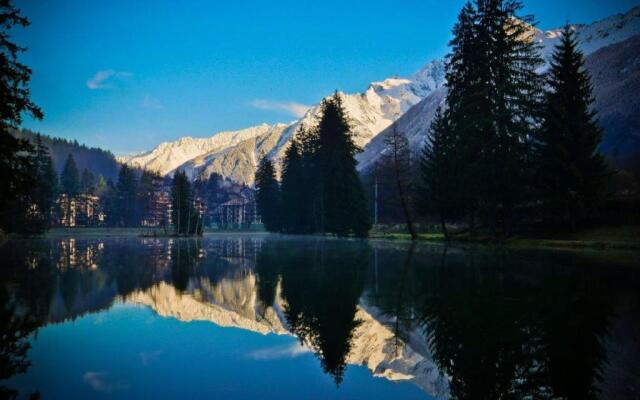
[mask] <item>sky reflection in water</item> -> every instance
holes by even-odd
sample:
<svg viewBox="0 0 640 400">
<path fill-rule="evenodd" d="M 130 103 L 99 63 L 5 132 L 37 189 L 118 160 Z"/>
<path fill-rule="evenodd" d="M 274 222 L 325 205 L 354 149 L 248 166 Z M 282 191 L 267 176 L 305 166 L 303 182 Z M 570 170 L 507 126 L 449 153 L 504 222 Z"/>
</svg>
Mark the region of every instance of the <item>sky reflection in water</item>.
<svg viewBox="0 0 640 400">
<path fill-rule="evenodd" d="M 0 249 L 3 309 L 0 324 L 7 339 L 3 344 L 2 383 L 4 392 L 39 393 L 44 398 L 164 398 L 213 396 L 227 398 L 436 398 L 484 399 L 537 397 L 544 398 L 633 398 L 639 394 L 639 270 L 594 254 L 490 249 L 466 249 L 397 243 L 275 237 L 258 235 L 196 239 L 68 239 L 7 242 Z"/>
</svg>

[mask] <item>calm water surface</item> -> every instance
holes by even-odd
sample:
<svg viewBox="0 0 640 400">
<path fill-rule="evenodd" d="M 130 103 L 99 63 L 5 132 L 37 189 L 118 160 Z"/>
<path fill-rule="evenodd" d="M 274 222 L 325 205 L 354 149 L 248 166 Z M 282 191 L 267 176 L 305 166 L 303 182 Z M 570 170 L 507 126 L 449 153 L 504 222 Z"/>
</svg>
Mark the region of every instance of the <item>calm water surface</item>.
<svg viewBox="0 0 640 400">
<path fill-rule="evenodd" d="M 633 255 L 620 258 L 611 254 L 451 247 L 397 243 L 294 238 L 260 235 L 183 239 L 154 239 L 132 238 L 31 240 L 7 242 L 0 246 L 1 302 L 0 397 L 35 395 L 44 399 L 161 398 L 316 399 L 493 399 L 556 398 L 579 399 L 638 399 L 640 388 L 640 259 Z"/>
</svg>

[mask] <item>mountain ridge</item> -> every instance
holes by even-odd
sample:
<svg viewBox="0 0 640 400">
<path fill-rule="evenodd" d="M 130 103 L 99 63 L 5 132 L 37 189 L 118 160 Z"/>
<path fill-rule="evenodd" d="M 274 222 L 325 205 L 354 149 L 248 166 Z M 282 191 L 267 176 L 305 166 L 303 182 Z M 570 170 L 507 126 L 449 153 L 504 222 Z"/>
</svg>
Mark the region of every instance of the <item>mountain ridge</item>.
<svg viewBox="0 0 640 400">
<path fill-rule="evenodd" d="M 118 159 L 133 166 L 155 170 L 163 175 L 170 174 L 178 168 L 183 169 L 193 178 L 200 175 L 206 176 L 215 173 L 243 184 L 252 185 L 254 173 L 261 158 L 267 156 L 279 163 L 292 138 L 300 125 L 311 126 L 317 123 L 320 107 L 319 103 L 309 109 L 301 119 L 288 124 L 263 124 L 237 131 L 219 132 L 208 138 L 197 138 L 185 137 L 173 142 L 165 142 L 146 153 Z M 445 61 L 436 59 L 428 63 L 410 77 L 394 77 L 370 83 L 364 92 L 351 94 L 338 92 L 351 119 L 355 143 L 364 150 L 358 157 L 360 171 L 366 169 L 381 155 L 385 135 L 395 126 L 405 125 L 411 145 L 417 150 L 424 142 L 430 121 L 436 109 L 442 102 L 446 94 L 445 81 Z M 617 14 L 589 24 L 572 25 L 576 31 L 579 44 L 586 57 L 604 47 L 622 42 L 640 33 L 640 5 L 625 13 Z M 562 37 L 561 28 L 544 31 L 533 27 L 534 38 L 542 46 L 542 56 L 548 61 L 554 47 Z M 224 144 L 222 139 L 240 136 L 243 140 L 228 140 Z M 206 146 L 210 142 L 217 142 L 218 146 Z M 243 137 L 240 132 L 254 132 Z M 206 144 L 199 147 L 195 142 Z"/>
</svg>

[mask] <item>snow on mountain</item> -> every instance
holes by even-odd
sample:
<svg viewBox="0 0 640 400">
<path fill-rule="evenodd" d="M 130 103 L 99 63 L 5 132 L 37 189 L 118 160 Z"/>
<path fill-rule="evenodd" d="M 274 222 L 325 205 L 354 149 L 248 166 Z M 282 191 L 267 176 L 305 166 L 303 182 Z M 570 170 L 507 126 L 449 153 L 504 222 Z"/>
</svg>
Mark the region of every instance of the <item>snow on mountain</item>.
<svg viewBox="0 0 640 400">
<path fill-rule="evenodd" d="M 640 7 L 635 7 L 626 13 L 622 14 L 617 14 L 591 24 L 582 24 L 572 25 L 576 32 L 576 36 L 581 48 L 585 55 L 589 55 L 601 48 L 617 43 L 621 42 L 640 33 Z M 553 47 L 558 44 L 562 36 L 563 28 L 553 29 L 554 30 L 542 31 L 536 28 L 536 35 L 538 40 L 543 46 L 543 57 L 548 61 L 553 51 Z"/>
<path fill-rule="evenodd" d="M 207 154 L 223 151 L 246 141 L 251 140 L 275 130 L 282 130 L 285 125 L 280 124 L 274 125 L 263 124 L 237 131 L 220 132 L 208 138 L 195 138 L 187 136 L 173 142 L 166 142 L 162 143 L 152 150 L 143 154 L 131 156 L 123 159 L 124 162 L 132 166 L 143 168 L 158 172 L 164 175 L 171 173 L 177 168 L 189 161 Z"/>
<path fill-rule="evenodd" d="M 431 93 L 408 111 L 391 126 L 381 132 L 369 143 L 364 147 L 364 151 L 358 155 L 359 167 L 361 171 L 371 168 L 384 151 L 384 138 L 391 133 L 394 128 L 406 134 L 415 151 L 421 149 L 427 137 L 431 121 L 438 107 L 443 104 L 446 94 L 446 88 Z M 594 63 L 589 61 L 596 57 L 603 58 L 598 50 L 618 44 L 630 38 L 640 34 L 640 7 L 636 7 L 624 14 L 618 14 L 588 25 L 572 25 L 576 32 L 576 37 L 581 49 L 585 54 L 588 68 Z M 542 47 L 542 54 L 544 58 L 548 62 L 555 46 L 560 42 L 563 28 L 545 31 L 534 28 L 534 35 Z M 606 100 L 597 95 L 602 94 L 601 81 L 598 76 L 594 76 L 594 91 L 596 95 L 596 105 L 602 104 Z M 616 108 L 626 108 L 623 104 L 616 104 Z M 608 99 L 606 103 L 611 103 L 612 99 Z M 629 57 L 634 58 L 632 53 Z M 605 133 L 605 142 L 607 138 Z"/>
<path fill-rule="evenodd" d="M 259 302 L 257 295 L 256 276 L 252 273 L 246 273 L 241 278 L 224 279 L 214 284 L 205 279 L 190 283 L 191 290 L 183 294 L 166 282 L 159 283 L 148 289 L 135 291 L 118 300 L 146 306 L 162 317 L 172 317 L 185 322 L 196 321 L 207 321 L 222 327 L 233 327 L 265 335 L 269 334 L 290 335 L 282 309 L 286 302 L 282 299 L 278 287 L 274 305 L 266 307 Z M 399 339 L 389 327 L 392 323 L 374 308 L 362 303 L 358 305 L 354 318 L 361 322 L 352 334 L 351 350 L 346 361 L 350 365 L 364 365 L 376 376 L 395 381 L 410 381 L 435 398 L 448 398 L 449 390 L 448 378 L 440 372 L 428 348 L 426 339 L 420 329 L 412 333 L 407 342 Z M 311 351 L 309 343 L 305 343 L 300 351 Z"/>
<path fill-rule="evenodd" d="M 395 77 L 371 83 L 363 93 L 347 94 L 339 93 L 352 124 L 355 142 L 365 150 L 358 157 L 360 170 L 370 167 L 383 151 L 385 135 L 391 130 L 393 124 L 407 134 L 413 146 L 417 149 L 421 147 L 426 137 L 431 118 L 445 97 L 445 64 L 443 60 L 434 60 L 413 75 L 405 78 Z M 201 174 L 205 176 L 216 173 L 241 183 L 252 185 L 255 171 L 260 159 L 265 156 L 271 157 L 278 165 L 291 139 L 301 124 L 312 126 L 317 123 L 320 107 L 318 103 L 309 109 L 303 118 L 288 125 L 280 124 L 271 126 L 265 124 L 233 132 L 220 132 L 208 138 L 183 138 L 175 142 L 163 143 L 150 152 L 125 158 L 121 160 L 133 166 L 155 170 L 163 174 L 168 174 L 181 167 L 192 177 Z M 618 14 L 594 23 L 574 25 L 581 49 L 588 55 L 605 46 L 621 42 L 640 33 L 640 6 L 624 14 Z M 558 44 L 562 35 L 562 28 L 545 31 L 533 28 L 535 37 L 542 46 L 543 57 L 548 61 L 554 46 Z"/>
<path fill-rule="evenodd" d="M 162 143 L 150 152 L 124 158 L 120 160 L 132 166 L 153 170 L 163 174 L 170 174 L 178 168 L 183 169 L 192 177 L 202 174 L 206 176 L 216 173 L 241 183 L 252 185 L 255 171 L 260 159 L 266 155 L 278 160 L 283 156 L 288 144 L 300 125 L 312 126 L 317 123 L 320 108 L 319 104 L 312 107 L 303 118 L 289 125 L 279 124 L 270 126 L 265 124 L 235 132 L 220 132 L 208 138 L 196 138 L 186 137 L 173 142 Z M 444 81 L 444 62 L 434 61 L 409 78 L 390 78 L 380 82 L 372 82 L 364 93 L 349 94 L 339 93 L 353 125 L 356 145 L 364 146 L 375 136 L 430 93 L 441 88 Z"/>
</svg>

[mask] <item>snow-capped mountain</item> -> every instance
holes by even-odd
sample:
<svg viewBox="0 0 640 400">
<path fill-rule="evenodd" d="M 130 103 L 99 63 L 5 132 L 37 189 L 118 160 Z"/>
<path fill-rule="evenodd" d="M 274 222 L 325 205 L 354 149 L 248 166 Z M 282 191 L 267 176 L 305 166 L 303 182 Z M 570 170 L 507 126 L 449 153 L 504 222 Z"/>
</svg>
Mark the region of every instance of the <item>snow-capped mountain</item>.
<svg viewBox="0 0 640 400">
<path fill-rule="evenodd" d="M 637 101 L 631 96 L 623 93 L 636 86 L 634 79 L 640 66 L 635 49 L 629 42 L 640 35 L 640 7 L 636 7 L 624 14 L 618 14 L 588 25 L 572 25 L 575 30 L 578 43 L 585 55 L 586 67 L 592 75 L 597 109 L 605 130 L 603 141 L 603 152 L 610 149 L 609 142 L 622 142 L 626 146 L 618 146 L 613 150 L 607 152 L 608 156 L 616 158 L 631 147 L 640 148 L 639 125 L 629 114 L 634 115 L 633 111 L 622 115 L 622 110 L 637 109 Z M 406 134 L 415 151 L 421 149 L 427 137 L 431 121 L 437 109 L 444 101 L 446 94 L 446 87 L 428 95 L 396 121 L 393 125 L 382 131 L 364 147 L 364 151 L 358 155 L 359 167 L 361 171 L 370 168 L 384 151 L 384 139 L 395 128 Z M 562 37 L 562 28 L 546 31 L 535 28 L 533 34 L 542 47 L 542 55 L 548 63 L 555 46 L 559 44 Z M 615 121 L 619 121 L 618 125 L 624 125 L 625 137 L 621 139 L 617 138 L 620 132 L 607 128 L 616 125 Z M 604 72 L 601 64 L 606 65 L 613 70 Z M 623 47 L 625 51 L 611 51 L 615 47 Z M 602 75 L 614 75 L 615 79 L 605 79 Z M 625 131 L 636 131 L 634 136 Z M 611 81 L 616 81 L 623 84 L 614 85 Z M 605 111 L 604 104 L 608 107 Z"/>
<path fill-rule="evenodd" d="M 256 276 L 252 273 L 247 273 L 240 278 L 234 279 L 224 279 L 214 284 L 205 279 L 190 283 L 194 289 L 193 293 L 182 293 L 166 282 L 161 282 L 145 290 L 138 290 L 118 299 L 118 301 L 147 306 L 160 316 L 172 317 L 184 322 L 197 321 L 207 321 L 221 327 L 231 327 L 262 334 L 292 335 L 287 328 L 288 324 L 283 312 L 286 302 L 281 296 L 278 288 L 273 306 L 265 306 L 258 301 L 256 281 Z M 447 376 L 440 372 L 429 349 L 423 332 L 418 328 L 412 333 L 407 341 L 400 340 L 389 327 L 393 325 L 390 320 L 373 307 L 361 302 L 357 307 L 354 318 L 360 322 L 353 332 L 350 352 L 346 360 L 348 364 L 366 366 L 375 376 L 394 381 L 406 381 L 411 382 L 436 399 L 449 398 L 449 382 Z M 310 343 L 304 343 L 303 346 L 297 345 L 289 351 L 304 352 L 312 352 Z M 249 355 L 259 357 L 259 353 Z"/>
<path fill-rule="evenodd" d="M 365 149 L 358 157 L 360 170 L 366 169 L 377 159 L 383 150 L 385 135 L 392 129 L 391 125 L 395 123 L 398 128 L 405 132 L 416 149 L 423 145 L 431 119 L 446 95 L 445 82 L 445 64 L 443 60 L 434 60 L 410 77 L 402 78 L 396 77 L 373 83 L 362 93 L 349 94 L 339 93 L 352 123 L 356 144 Z M 301 119 L 290 124 L 262 125 L 234 132 L 220 132 L 209 138 L 198 139 L 187 137 L 174 142 L 163 143 L 150 152 L 121 159 L 128 164 L 157 171 L 163 174 L 169 174 L 177 168 L 182 168 L 192 176 L 216 173 L 241 183 L 252 185 L 255 171 L 261 157 L 268 156 L 275 160 L 277 165 L 299 125 L 316 125 L 320 107 L 318 103 L 309 109 Z M 624 14 L 619 14 L 591 24 L 574 25 L 579 43 L 586 56 L 606 46 L 622 42 L 640 33 L 640 6 Z M 562 35 L 562 28 L 545 31 L 534 28 L 534 35 L 541 45 L 543 57 L 548 61 L 555 45 L 559 43 Z"/>
<path fill-rule="evenodd" d="M 283 155 L 288 144 L 301 124 L 308 126 L 316 125 L 320 107 L 319 103 L 309 109 L 303 118 L 290 124 L 262 125 L 232 132 L 220 132 L 208 138 L 199 138 L 185 137 L 173 142 L 163 143 L 147 153 L 121 158 L 119 160 L 133 166 L 156 171 L 164 175 L 169 174 L 178 168 L 185 170 L 192 178 L 202 173 L 206 176 L 216 173 L 241 183 L 252 184 L 255 170 L 261 158 L 267 155 L 277 160 Z M 372 82 L 364 93 L 349 94 L 339 93 L 352 123 L 356 143 L 362 147 L 412 107 L 435 90 L 439 90 L 444 83 L 444 63 L 438 60 L 430 63 L 409 78 L 391 78 L 378 82 Z"/>
</svg>

